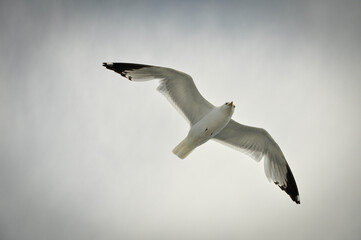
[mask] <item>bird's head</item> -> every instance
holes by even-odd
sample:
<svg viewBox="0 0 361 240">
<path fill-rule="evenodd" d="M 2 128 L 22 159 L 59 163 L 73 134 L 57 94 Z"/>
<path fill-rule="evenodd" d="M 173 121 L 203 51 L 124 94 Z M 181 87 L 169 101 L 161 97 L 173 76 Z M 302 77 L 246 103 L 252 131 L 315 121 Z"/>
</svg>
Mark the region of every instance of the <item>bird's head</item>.
<svg viewBox="0 0 361 240">
<path fill-rule="evenodd" d="M 235 104 L 234 106 L 233 101 L 229 102 L 227 102 L 221 106 L 222 108 L 223 109 L 227 111 L 229 111 L 233 113 L 233 112 L 235 108 Z"/>
<path fill-rule="evenodd" d="M 233 101 L 229 102 L 226 102 L 225 105 L 231 107 L 231 108 L 235 108 L 235 104 L 234 106 Z"/>
</svg>

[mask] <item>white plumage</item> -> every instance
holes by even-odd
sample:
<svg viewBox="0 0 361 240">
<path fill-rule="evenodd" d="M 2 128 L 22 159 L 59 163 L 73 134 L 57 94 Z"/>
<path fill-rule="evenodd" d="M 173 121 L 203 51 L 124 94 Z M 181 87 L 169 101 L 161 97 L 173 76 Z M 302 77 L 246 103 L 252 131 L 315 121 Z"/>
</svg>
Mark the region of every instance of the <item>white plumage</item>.
<svg viewBox="0 0 361 240">
<path fill-rule="evenodd" d="M 190 129 L 186 138 L 177 145 L 173 150 L 176 155 L 182 159 L 188 156 L 195 148 L 211 139 L 218 141 L 244 152 L 257 161 L 264 159 L 265 174 L 269 180 L 271 180 L 289 195 L 296 203 L 300 203 L 299 195 L 296 183 L 291 170 L 280 148 L 268 132 L 260 128 L 256 128 L 240 124 L 231 119 L 234 109 L 233 102 L 227 103 L 217 107 L 208 102 L 199 92 L 190 76 L 182 72 L 169 68 L 160 67 L 140 64 L 126 63 L 103 63 L 103 66 L 118 73 L 132 81 L 144 81 L 157 79 L 161 82 L 157 89 L 163 94 L 186 119 L 190 125 Z"/>
</svg>

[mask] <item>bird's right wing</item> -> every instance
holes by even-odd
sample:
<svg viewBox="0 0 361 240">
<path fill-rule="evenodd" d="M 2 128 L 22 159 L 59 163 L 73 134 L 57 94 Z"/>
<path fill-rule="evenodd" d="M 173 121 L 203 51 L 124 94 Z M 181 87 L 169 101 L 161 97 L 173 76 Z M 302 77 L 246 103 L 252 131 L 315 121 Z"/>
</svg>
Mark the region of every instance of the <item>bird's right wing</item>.
<svg viewBox="0 0 361 240">
<path fill-rule="evenodd" d="M 190 124 L 191 126 L 198 122 L 203 116 L 215 107 L 210 103 L 200 94 L 195 85 L 192 78 L 187 74 L 170 68 L 130 63 L 112 63 L 103 63 L 103 66 L 118 73 L 132 81 L 146 81 L 156 79 L 160 80 L 160 84 L 157 89 L 157 90 L 161 92 L 186 119 Z"/>
<path fill-rule="evenodd" d="M 238 123 L 233 120 L 231 120 L 222 131 L 216 135 L 213 139 L 237 149 L 247 154 L 257 161 L 259 161 L 264 157 L 264 163 L 265 173 L 268 179 L 271 180 L 289 195 L 292 199 L 294 201 L 299 204 L 300 202 L 299 194 L 295 179 L 289 166 L 280 148 L 267 131 L 261 128 L 257 128 L 244 125 Z"/>
</svg>

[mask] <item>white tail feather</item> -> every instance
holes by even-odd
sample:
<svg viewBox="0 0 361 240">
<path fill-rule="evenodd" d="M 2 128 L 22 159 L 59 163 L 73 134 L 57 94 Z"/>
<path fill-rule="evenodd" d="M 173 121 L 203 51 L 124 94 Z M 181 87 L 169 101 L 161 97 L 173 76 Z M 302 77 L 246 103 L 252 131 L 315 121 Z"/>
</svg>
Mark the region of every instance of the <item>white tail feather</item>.
<svg viewBox="0 0 361 240">
<path fill-rule="evenodd" d="M 173 153 L 179 157 L 179 158 L 183 159 L 186 158 L 194 149 L 196 147 L 191 145 L 188 139 L 188 137 L 186 137 L 183 141 L 178 144 L 173 150 Z"/>
</svg>

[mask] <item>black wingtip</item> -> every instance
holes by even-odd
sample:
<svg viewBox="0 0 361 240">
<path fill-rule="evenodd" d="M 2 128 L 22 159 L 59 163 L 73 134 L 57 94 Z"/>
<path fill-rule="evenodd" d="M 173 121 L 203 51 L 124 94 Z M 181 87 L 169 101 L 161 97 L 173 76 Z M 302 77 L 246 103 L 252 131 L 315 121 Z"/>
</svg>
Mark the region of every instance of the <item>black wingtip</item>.
<svg viewBox="0 0 361 240">
<path fill-rule="evenodd" d="M 107 68 L 107 69 L 114 70 L 114 64 L 111 62 L 103 62 L 102 65 L 103 66 Z"/>
<path fill-rule="evenodd" d="M 127 63 L 111 62 L 107 63 L 105 62 L 104 61 L 103 66 L 120 74 L 124 77 L 128 78 L 128 80 L 132 80 L 132 77 L 127 74 L 127 73 L 137 69 L 140 69 L 146 67 L 153 67 L 149 65 L 148 65 L 132 63 Z"/>
<path fill-rule="evenodd" d="M 296 202 L 296 204 L 300 204 L 300 199 L 298 189 L 292 172 L 289 166 L 287 165 L 286 184 L 287 185 L 279 186 L 279 187 L 289 195 L 294 202 Z"/>
</svg>

